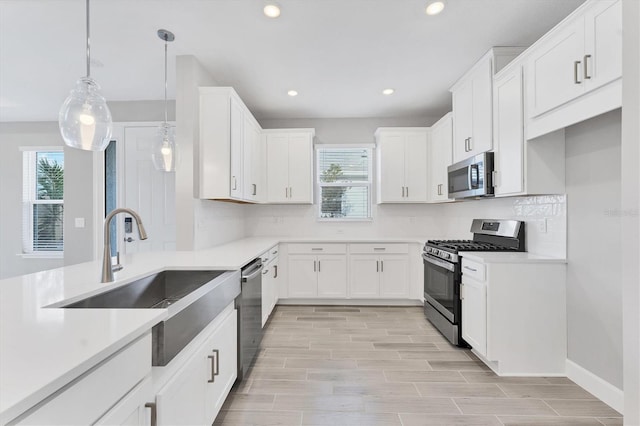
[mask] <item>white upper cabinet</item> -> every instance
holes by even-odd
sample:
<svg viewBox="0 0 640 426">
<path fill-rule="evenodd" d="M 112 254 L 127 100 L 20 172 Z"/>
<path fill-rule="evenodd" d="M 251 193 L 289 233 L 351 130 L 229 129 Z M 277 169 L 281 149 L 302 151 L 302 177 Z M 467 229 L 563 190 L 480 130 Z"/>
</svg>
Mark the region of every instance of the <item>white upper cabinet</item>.
<svg viewBox="0 0 640 426">
<path fill-rule="evenodd" d="M 315 133 L 313 129 L 280 129 L 263 131 L 266 146 L 267 172 L 267 203 L 282 203 L 313 204 L 313 138 Z"/>
<path fill-rule="evenodd" d="M 260 137 L 261 128 L 232 87 L 200 87 L 200 134 L 197 158 L 198 163 L 195 194 L 202 199 L 232 200 L 254 202 L 263 200 L 266 196 L 266 188 L 264 182 L 264 152 L 261 148 Z"/>
<path fill-rule="evenodd" d="M 593 117 L 621 106 L 622 46 L 622 8 L 620 0 L 591 0 L 586 2 L 572 14 L 538 41 L 526 54 L 525 78 L 526 84 L 526 116 L 529 120 L 527 131 L 527 138 L 531 139 Z"/>
<path fill-rule="evenodd" d="M 555 194 L 565 192 L 565 149 L 564 132 L 560 130 L 531 140 L 525 140 L 524 100 L 522 60 L 518 59 L 494 76 L 494 169 L 493 183 L 496 197 L 520 195 Z"/>
<path fill-rule="evenodd" d="M 486 54 L 451 88 L 453 107 L 453 162 L 457 162 L 492 149 L 492 83 L 493 75 L 507 63 L 518 55 L 524 49 L 506 47 L 504 48 L 493 48 Z"/>
<path fill-rule="evenodd" d="M 452 162 L 452 148 L 453 128 L 452 113 L 448 113 L 431 127 L 431 137 L 429 145 L 428 158 L 429 177 L 428 202 L 439 202 L 448 201 L 448 177 L 447 168 Z"/>
<path fill-rule="evenodd" d="M 377 152 L 377 203 L 421 203 L 427 201 L 427 174 L 428 170 L 427 157 L 427 151 L 430 134 L 430 128 L 380 128 L 376 130 Z"/>
</svg>

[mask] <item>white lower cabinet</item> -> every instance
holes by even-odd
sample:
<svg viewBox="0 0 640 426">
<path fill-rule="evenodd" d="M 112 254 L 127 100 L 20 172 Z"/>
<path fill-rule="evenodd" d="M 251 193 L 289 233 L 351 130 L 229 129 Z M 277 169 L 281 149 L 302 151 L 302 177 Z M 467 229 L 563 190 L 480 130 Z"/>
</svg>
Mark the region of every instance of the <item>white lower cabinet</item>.
<svg viewBox="0 0 640 426">
<path fill-rule="evenodd" d="M 279 276 L 278 269 L 279 267 L 278 246 L 275 246 L 261 256 L 264 267 L 262 273 L 262 327 L 264 327 L 278 300 L 278 292 Z"/>
<path fill-rule="evenodd" d="M 152 421 L 155 415 L 155 405 L 151 378 L 147 377 L 121 400 L 106 414 L 96 422 L 97 426 L 138 426 L 153 425 Z"/>
<path fill-rule="evenodd" d="M 197 425 L 212 424 L 231 388 L 237 376 L 237 311 L 231 310 L 224 320 L 169 381 L 156 395 L 157 425 Z"/>
<path fill-rule="evenodd" d="M 121 421 L 125 424 L 135 424 L 136 412 L 140 414 L 142 399 L 135 399 L 130 410 L 124 409 L 125 412 L 112 413 L 110 409 L 116 405 L 151 372 L 151 335 L 148 333 L 104 361 L 94 369 L 82 376 L 66 388 L 56 393 L 46 402 L 12 422 L 16 424 L 35 425 L 83 425 L 96 423 L 111 413 L 115 420 Z"/>
<path fill-rule="evenodd" d="M 306 298 L 310 297 L 329 298 L 335 298 L 346 297 L 347 293 L 347 264 L 345 255 L 313 255 L 298 254 L 289 256 L 289 297 L 293 297 Z"/>
<path fill-rule="evenodd" d="M 551 376 L 564 375 L 567 351 L 566 308 L 566 295 L 565 286 L 566 264 L 558 262 L 532 261 L 515 262 L 475 261 L 463 257 L 461 294 L 462 304 L 462 336 L 472 347 L 474 353 L 500 376 Z"/>
<path fill-rule="evenodd" d="M 349 296 L 352 298 L 409 298 L 409 265 L 408 256 L 404 255 L 379 255 L 353 254 L 350 258 L 350 289 Z"/>
<path fill-rule="evenodd" d="M 480 354 L 486 356 L 487 339 L 487 325 L 486 310 L 487 306 L 486 299 L 486 285 L 482 283 L 466 277 L 461 284 L 460 296 L 462 300 L 462 337 L 468 343 Z"/>
</svg>

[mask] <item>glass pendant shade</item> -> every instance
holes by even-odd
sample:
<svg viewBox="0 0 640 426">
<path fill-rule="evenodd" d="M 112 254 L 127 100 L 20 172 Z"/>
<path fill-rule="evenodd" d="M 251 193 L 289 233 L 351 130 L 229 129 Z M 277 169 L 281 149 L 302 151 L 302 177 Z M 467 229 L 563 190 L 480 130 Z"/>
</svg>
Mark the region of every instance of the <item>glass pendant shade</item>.
<svg viewBox="0 0 640 426">
<path fill-rule="evenodd" d="M 178 156 L 178 148 L 175 139 L 175 129 L 167 123 L 163 123 L 159 128 L 157 141 L 153 147 L 152 158 L 156 170 L 167 172 L 175 172 L 176 165 L 179 159 Z"/>
<path fill-rule="evenodd" d="M 112 132 L 112 117 L 105 99 L 100 92 L 100 87 L 91 77 L 83 77 L 78 80 L 75 87 L 71 92 L 61 107 L 59 114 L 59 128 L 64 141 L 67 146 L 79 149 L 93 151 L 103 151 L 111 140 Z"/>
</svg>

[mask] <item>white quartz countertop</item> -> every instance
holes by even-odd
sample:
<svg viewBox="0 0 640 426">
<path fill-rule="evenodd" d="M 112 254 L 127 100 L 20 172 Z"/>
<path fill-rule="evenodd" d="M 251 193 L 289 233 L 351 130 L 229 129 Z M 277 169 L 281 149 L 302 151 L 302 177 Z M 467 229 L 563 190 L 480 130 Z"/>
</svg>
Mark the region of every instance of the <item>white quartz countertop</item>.
<svg viewBox="0 0 640 426">
<path fill-rule="evenodd" d="M 465 259 L 485 263 L 560 263 L 562 264 L 567 263 L 567 259 L 534 254 L 525 252 L 463 252 L 457 253 Z"/>
<path fill-rule="evenodd" d="M 124 269 L 115 273 L 114 283 L 100 284 L 101 262 L 95 261 L 7 279 L 0 281 L 0 424 L 10 421 L 146 332 L 168 315 L 165 309 L 65 309 L 57 307 L 115 288 L 147 275 L 169 269 L 237 270 L 278 243 L 311 242 L 345 242 L 424 243 L 428 238 L 411 237 L 389 238 L 384 237 L 367 238 L 335 237 L 304 237 L 290 238 L 268 237 L 243 239 L 209 249 L 189 251 L 138 253 L 121 258 Z"/>
</svg>

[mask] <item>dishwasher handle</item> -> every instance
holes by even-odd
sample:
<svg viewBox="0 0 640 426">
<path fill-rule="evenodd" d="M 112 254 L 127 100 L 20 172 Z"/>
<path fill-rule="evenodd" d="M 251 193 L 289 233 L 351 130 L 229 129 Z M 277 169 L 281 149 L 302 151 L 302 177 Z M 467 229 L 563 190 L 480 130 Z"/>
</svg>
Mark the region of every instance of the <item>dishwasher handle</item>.
<svg viewBox="0 0 640 426">
<path fill-rule="evenodd" d="M 245 282 L 252 280 L 256 277 L 260 275 L 263 268 L 263 266 L 261 262 L 254 262 L 255 266 L 245 269 L 242 270 L 242 281 Z"/>
</svg>

